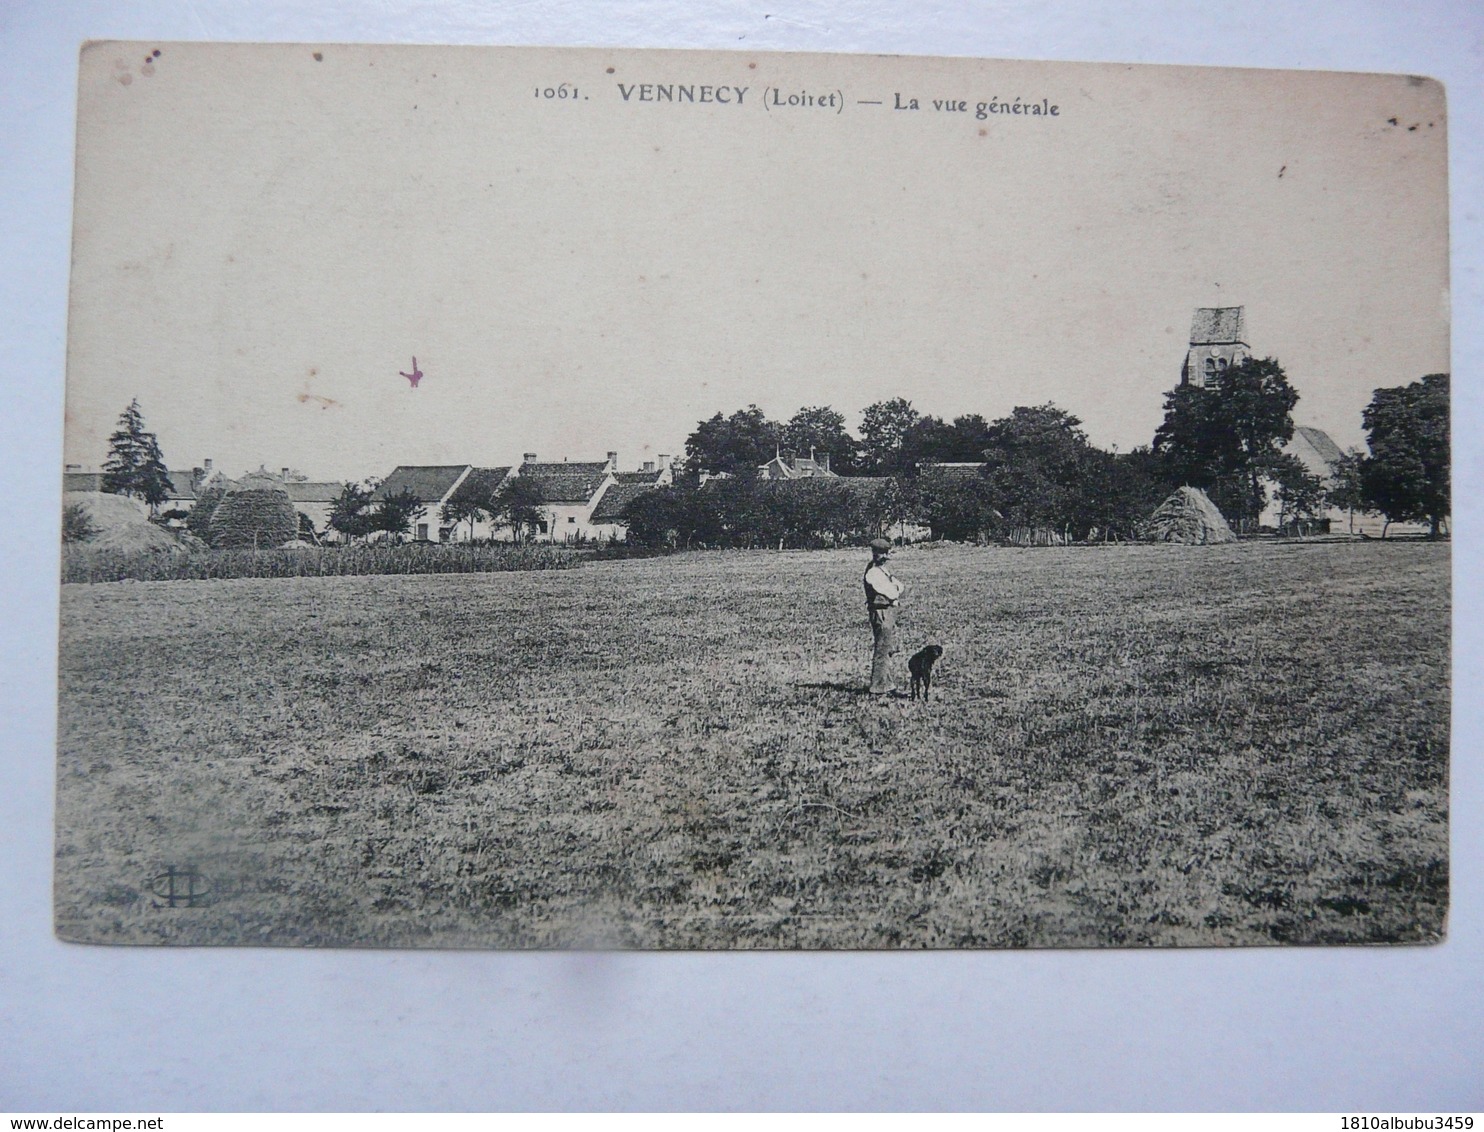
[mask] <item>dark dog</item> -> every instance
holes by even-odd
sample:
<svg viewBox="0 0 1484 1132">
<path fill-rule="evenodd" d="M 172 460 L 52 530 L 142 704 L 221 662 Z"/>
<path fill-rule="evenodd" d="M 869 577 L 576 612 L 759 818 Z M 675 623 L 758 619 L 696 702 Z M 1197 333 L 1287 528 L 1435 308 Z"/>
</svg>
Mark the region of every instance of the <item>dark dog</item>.
<svg viewBox="0 0 1484 1132">
<path fill-rule="evenodd" d="M 908 666 L 911 677 L 911 698 L 916 700 L 920 688 L 924 702 L 929 700 L 929 692 L 932 680 L 932 670 L 935 663 L 943 654 L 942 646 L 930 644 L 909 658 Z"/>
</svg>

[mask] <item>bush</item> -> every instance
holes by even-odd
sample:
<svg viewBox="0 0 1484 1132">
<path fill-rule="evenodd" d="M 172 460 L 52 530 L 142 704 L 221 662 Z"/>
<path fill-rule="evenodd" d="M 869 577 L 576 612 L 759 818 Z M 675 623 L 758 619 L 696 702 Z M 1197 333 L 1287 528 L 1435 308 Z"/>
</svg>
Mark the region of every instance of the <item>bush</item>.
<svg viewBox="0 0 1484 1132">
<path fill-rule="evenodd" d="M 574 552 L 544 544 L 530 545 L 411 544 L 397 545 L 274 549 L 260 551 L 212 549 L 200 553 L 169 555 L 98 550 L 79 544 L 63 547 L 62 583 L 347 576 L 381 574 L 479 573 L 572 568 L 580 560 Z"/>
<path fill-rule="evenodd" d="M 85 542 L 97 533 L 97 529 L 83 505 L 78 503 L 70 503 L 63 508 L 61 535 L 63 544 Z"/>
<path fill-rule="evenodd" d="M 982 476 L 951 476 L 928 471 L 918 481 L 921 516 L 935 537 L 957 541 L 988 542 L 1002 526 L 1002 516 L 995 504 L 999 499 L 992 485 Z"/>
<path fill-rule="evenodd" d="M 888 480 L 826 477 L 791 481 L 736 477 L 712 479 L 703 485 L 676 485 L 642 493 L 624 508 L 630 543 L 652 549 L 681 546 L 717 548 L 778 547 L 810 548 L 863 542 L 881 533 L 889 521 Z"/>
</svg>

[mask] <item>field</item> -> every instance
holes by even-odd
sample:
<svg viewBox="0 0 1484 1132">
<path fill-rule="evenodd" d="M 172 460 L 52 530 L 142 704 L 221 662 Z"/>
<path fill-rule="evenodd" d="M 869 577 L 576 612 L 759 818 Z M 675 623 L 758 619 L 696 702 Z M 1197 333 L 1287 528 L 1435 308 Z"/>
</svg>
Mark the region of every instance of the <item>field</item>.
<svg viewBox="0 0 1484 1132">
<path fill-rule="evenodd" d="M 93 942 L 554 947 L 982 947 L 1430 942 L 1444 933 L 1448 885 L 1449 550 L 1445 544 L 1296 542 L 1023 550 L 933 546 L 900 551 L 892 568 L 911 586 L 902 614 L 904 655 L 931 640 L 945 647 L 932 703 L 864 696 L 870 641 L 860 588 L 863 552 L 710 553 L 589 564 L 558 572 L 67 585 L 63 588 L 56 911 L 62 937 Z"/>
</svg>

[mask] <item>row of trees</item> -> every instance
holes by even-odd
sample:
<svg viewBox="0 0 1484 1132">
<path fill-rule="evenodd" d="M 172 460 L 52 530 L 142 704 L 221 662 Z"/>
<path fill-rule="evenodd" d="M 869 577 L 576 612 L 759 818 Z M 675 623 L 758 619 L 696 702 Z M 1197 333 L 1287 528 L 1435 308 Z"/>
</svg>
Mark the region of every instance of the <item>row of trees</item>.
<svg viewBox="0 0 1484 1132">
<path fill-rule="evenodd" d="M 670 488 L 644 494 L 628 504 L 629 540 L 641 545 L 746 546 L 771 545 L 836 545 L 875 536 L 903 523 L 926 526 L 935 537 L 982 541 L 1014 531 L 1055 530 L 1072 539 L 1131 537 L 1171 487 L 1147 448 L 1128 454 L 1109 453 L 1091 446 L 1076 417 L 1052 405 L 1017 408 L 1007 417 L 979 428 L 981 449 L 971 455 L 984 465 L 970 474 L 929 463 L 914 464 L 888 477 L 818 478 L 788 481 L 758 479 L 755 464 L 719 478 L 689 477 Z"/>
<path fill-rule="evenodd" d="M 1294 434 L 1292 412 L 1299 398 L 1277 360 L 1252 358 L 1221 372 L 1207 385 L 1182 385 L 1165 394 L 1164 417 L 1150 445 L 1125 454 L 1100 450 L 1089 442 L 1077 418 L 1053 405 L 1017 408 L 1008 416 L 991 422 L 976 414 L 948 420 L 918 413 L 905 398 L 878 402 L 862 411 L 859 440 L 847 433 L 843 415 L 828 406 L 803 407 L 786 422 L 770 422 L 757 406 L 702 421 L 687 440 L 684 471 L 694 481 L 720 474 L 748 480 L 774 455 L 829 454 L 836 473 L 892 477 L 911 519 L 954 538 L 989 530 L 1050 529 L 1078 539 L 1130 535 L 1164 496 L 1182 484 L 1202 488 L 1236 528 L 1251 529 L 1273 494 L 1287 522 L 1311 519 L 1330 506 L 1380 512 L 1393 521 L 1426 521 L 1436 536 L 1449 510 L 1448 376 L 1434 374 L 1408 386 L 1377 390 L 1363 417 L 1370 453 L 1350 452 L 1321 478 L 1283 448 Z M 977 480 L 927 479 L 934 463 L 982 463 Z"/>
<path fill-rule="evenodd" d="M 859 439 L 849 434 L 843 414 L 828 406 L 803 407 L 787 421 L 770 421 L 755 404 L 726 416 L 720 413 L 700 423 L 687 439 L 685 471 L 692 476 L 748 474 L 780 453 L 787 456 L 829 455 L 831 470 L 843 476 L 889 476 L 907 473 L 924 461 L 976 462 L 989 440 L 989 423 L 979 415 L 958 416 L 951 422 L 919 413 L 907 399 L 895 398 L 870 405 L 863 411 Z"/>
</svg>

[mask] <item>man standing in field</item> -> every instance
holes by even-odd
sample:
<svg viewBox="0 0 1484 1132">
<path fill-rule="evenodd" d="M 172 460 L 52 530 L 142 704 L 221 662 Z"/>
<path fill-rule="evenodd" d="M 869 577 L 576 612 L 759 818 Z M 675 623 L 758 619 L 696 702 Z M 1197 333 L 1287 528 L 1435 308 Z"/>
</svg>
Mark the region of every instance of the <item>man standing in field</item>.
<svg viewBox="0 0 1484 1132">
<path fill-rule="evenodd" d="M 906 587 L 888 571 L 887 566 L 892 544 L 886 539 L 879 538 L 871 541 L 872 560 L 864 575 L 864 587 L 874 642 L 871 678 L 869 692 L 873 695 L 885 695 L 891 688 L 888 667 L 890 657 L 896 654 L 896 604 L 904 594 Z"/>
</svg>

